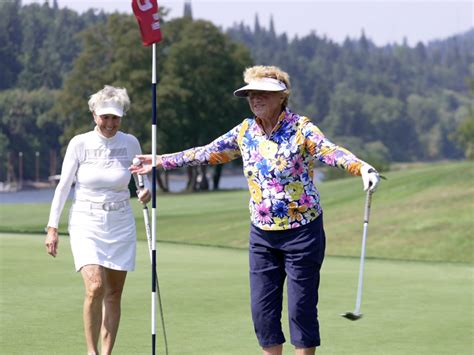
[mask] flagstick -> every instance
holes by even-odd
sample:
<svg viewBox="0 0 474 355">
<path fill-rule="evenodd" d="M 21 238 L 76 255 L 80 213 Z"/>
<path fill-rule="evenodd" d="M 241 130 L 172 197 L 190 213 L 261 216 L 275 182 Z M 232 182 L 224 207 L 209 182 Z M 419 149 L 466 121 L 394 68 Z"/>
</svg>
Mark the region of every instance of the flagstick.
<svg viewBox="0 0 474 355">
<path fill-rule="evenodd" d="M 149 249 L 150 249 L 152 272 L 151 330 L 152 336 L 152 354 L 155 355 L 156 341 L 156 301 L 159 304 L 165 345 L 166 355 L 168 352 L 166 334 L 158 280 L 156 269 L 156 177 L 157 179 L 156 162 L 157 146 L 156 109 L 156 43 L 160 42 L 162 38 L 160 26 L 158 5 L 156 0 L 147 0 L 143 2 L 139 0 L 132 0 L 132 10 L 138 22 L 141 34 L 143 45 L 147 46 L 152 44 L 152 130 L 151 134 L 152 142 L 152 188 L 151 239 Z"/>
<path fill-rule="evenodd" d="M 156 156 L 157 152 L 156 139 L 156 45 L 154 42 L 152 45 L 152 212 L 151 217 L 152 221 L 151 226 L 152 235 L 151 252 L 152 260 L 151 264 L 152 268 L 152 295 L 151 308 L 152 314 L 151 321 L 152 343 L 152 354 L 155 355 L 156 339 L 156 265 Z"/>
</svg>

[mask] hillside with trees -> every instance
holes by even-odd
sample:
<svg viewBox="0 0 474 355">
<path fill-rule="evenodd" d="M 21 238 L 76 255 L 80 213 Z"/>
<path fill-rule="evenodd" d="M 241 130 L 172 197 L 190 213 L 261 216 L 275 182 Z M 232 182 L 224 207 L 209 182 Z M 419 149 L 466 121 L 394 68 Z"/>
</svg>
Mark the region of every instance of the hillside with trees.
<svg viewBox="0 0 474 355">
<path fill-rule="evenodd" d="M 66 127 L 59 122 L 52 121 L 50 113 L 65 79 L 82 49 L 80 34 L 85 29 L 107 21 L 107 16 L 103 13 L 96 13 L 91 10 L 83 14 L 67 9 L 59 9 L 56 0 L 51 6 L 46 3 L 21 6 L 21 0 L 0 2 L 0 160 L 0 180 L 8 183 L 23 180 L 44 179 L 51 175 L 57 174 L 59 169 L 61 143 L 59 139 L 64 133 Z M 43 164 L 35 164 L 37 155 Z"/>
<path fill-rule="evenodd" d="M 167 11 L 164 7 L 161 12 L 164 39 L 157 47 L 159 152 L 168 152 L 206 143 L 232 127 L 249 114 L 244 100 L 235 100 L 231 92 L 242 84 L 242 69 L 255 63 L 277 65 L 289 72 L 293 83 L 290 106 L 294 111 L 308 116 L 335 142 L 346 146 L 381 169 L 387 169 L 391 162 L 427 161 L 473 157 L 473 91 L 469 90 L 474 73 L 474 30 L 442 40 L 409 46 L 405 43 L 376 47 L 363 32 L 357 40 L 347 38 L 341 45 L 314 33 L 303 37 L 290 39 L 284 34 L 276 35 L 272 21 L 267 31 L 256 19 L 253 29 L 241 24 L 225 31 L 206 21 L 197 21 L 188 16 L 167 21 Z M 131 110 L 123 120 L 123 129 L 139 137 L 145 151 L 150 150 L 151 95 L 150 91 L 151 49 L 141 45 L 138 27 L 133 16 L 89 11 L 81 14 L 68 9 L 59 9 L 56 2 L 23 6 L 20 0 L 0 3 L 0 152 L 1 161 L 0 181 L 12 182 L 20 178 L 19 164 L 20 156 L 26 168 L 21 171 L 22 179 L 31 180 L 59 173 L 59 164 L 68 141 L 74 135 L 91 129 L 93 125 L 87 105 L 89 95 L 108 84 L 126 87 L 132 100 Z M 188 170 L 189 178 L 188 189 L 207 189 L 206 179 L 197 185 L 197 175 L 206 175 L 206 168 Z M 31 168 L 35 165 L 35 156 L 43 159 L 38 172 Z M 166 191 L 166 179 L 164 175 L 159 185 Z M 217 185 L 220 169 L 214 169 Z"/>
<path fill-rule="evenodd" d="M 268 30 L 262 27 L 256 17 L 254 30 L 242 24 L 235 26 L 227 32 L 234 39 L 245 44 L 250 50 L 254 62 L 277 65 L 287 69 L 292 78 L 293 90 L 290 106 L 312 118 L 327 135 L 367 155 L 372 151 L 379 151 L 381 159 L 392 161 L 412 161 L 462 158 L 463 152 L 452 134 L 469 115 L 472 103 L 472 95 L 469 91 L 468 79 L 474 77 L 474 29 L 466 33 L 426 44 L 420 42 L 413 49 L 405 43 L 376 47 L 363 32 L 358 40 L 346 39 L 342 45 L 313 33 L 305 37 L 289 40 L 285 34 L 276 36 L 272 20 Z"/>
</svg>

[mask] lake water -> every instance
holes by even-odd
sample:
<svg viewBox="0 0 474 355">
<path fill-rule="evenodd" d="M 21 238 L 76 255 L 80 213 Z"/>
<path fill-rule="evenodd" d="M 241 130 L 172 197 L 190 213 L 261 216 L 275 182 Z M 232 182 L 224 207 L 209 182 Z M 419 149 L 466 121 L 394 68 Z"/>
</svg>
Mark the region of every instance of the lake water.
<svg viewBox="0 0 474 355">
<path fill-rule="evenodd" d="M 54 188 L 46 188 L 44 189 L 31 189 L 12 192 L 0 192 L 0 204 L 14 204 L 37 203 L 46 203 L 51 202 L 54 195 Z M 248 189 L 247 182 L 243 175 L 222 175 L 219 186 L 221 190 L 230 189 Z M 178 192 L 184 190 L 186 185 L 187 179 L 184 175 L 170 175 L 169 179 L 170 189 L 171 192 Z M 315 171 L 314 177 L 315 175 L 316 182 L 321 181 L 322 177 L 321 173 Z M 71 191 L 69 198 L 73 198 L 73 188 Z M 208 180 L 211 184 L 211 179 Z"/>
</svg>

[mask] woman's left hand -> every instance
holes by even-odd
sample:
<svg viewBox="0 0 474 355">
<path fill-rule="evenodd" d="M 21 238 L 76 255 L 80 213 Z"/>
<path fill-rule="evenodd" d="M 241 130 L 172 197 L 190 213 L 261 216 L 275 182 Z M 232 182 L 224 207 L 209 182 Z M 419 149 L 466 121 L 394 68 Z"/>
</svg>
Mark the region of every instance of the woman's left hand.
<svg viewBox="0 0 474 355">
<path fill-rule="evenodd" d="M 374 193 L 380 180 L 380 176 L 376 169 L 371 166 L 367 163 L 363 164 L 360 171 L 362 176 L 364 191 L 368 190 Z"/>
<path fill-rule="evenodd" d="M 138 191 L 138 199 L 140 203 L 145 204 L 149 202 L 151 198 L 151 194 L 150 190 L 145 188 L 145 189 Z"/>
</svg>

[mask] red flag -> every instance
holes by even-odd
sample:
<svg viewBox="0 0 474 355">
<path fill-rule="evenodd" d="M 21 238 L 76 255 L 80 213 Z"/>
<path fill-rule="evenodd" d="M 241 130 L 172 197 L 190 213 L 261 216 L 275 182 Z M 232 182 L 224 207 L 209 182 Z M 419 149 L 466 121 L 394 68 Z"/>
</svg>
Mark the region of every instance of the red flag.
<svg viewBox="0 0 474 355">
<path fill-rule="evenodd" d="M 158 9 L 158 5 L 156 0 L 132 0 L 132 6 L 134 14 L 138 22 L 140 28 L 143 45 L 147 46 L 157 42 L 161 41 L 162 37 L 160 26 L 159 16 Z"/>
</svg>

